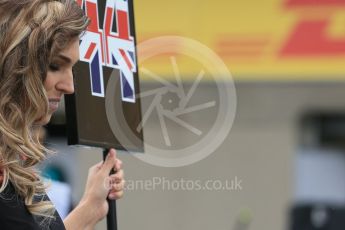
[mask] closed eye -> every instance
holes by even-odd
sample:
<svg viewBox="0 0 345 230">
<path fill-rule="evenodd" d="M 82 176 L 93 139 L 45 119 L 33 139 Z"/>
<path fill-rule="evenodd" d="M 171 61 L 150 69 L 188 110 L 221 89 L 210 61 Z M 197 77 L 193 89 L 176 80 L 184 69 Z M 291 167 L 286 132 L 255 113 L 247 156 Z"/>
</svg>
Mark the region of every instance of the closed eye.
<svg viewBox="0 0 345 230">
<path fill-rule="evenodd" d="M 49 69 L 54 72 L 59 70 L 60 68 L 61 67 L 57 64 L 52 63 L 52 64 L 49 65 Z"/>
</svg>

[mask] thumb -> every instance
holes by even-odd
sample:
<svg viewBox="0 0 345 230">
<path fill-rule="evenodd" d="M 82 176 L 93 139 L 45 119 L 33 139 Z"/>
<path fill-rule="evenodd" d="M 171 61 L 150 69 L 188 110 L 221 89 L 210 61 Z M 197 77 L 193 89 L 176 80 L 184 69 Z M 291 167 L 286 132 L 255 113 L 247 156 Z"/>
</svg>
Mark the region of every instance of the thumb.
<svg viewBox="0 0 345 230">
<path fill-rule="evenodd" d="M 102 167 L 104 163 L 103 161 L 102 161 L 98 163 L 89 168 L 89 173 L 93 174 L 100 170 Z"/>
<path fill-rule="evenodd" d="M 101 170 L 102 170 L 104 174 L 109 175 L 112 169 L 113 169 L 116 162 L 116 151 L 114 149 L 110 149 L 106 158 L 103 165 Z"/>
</svg>

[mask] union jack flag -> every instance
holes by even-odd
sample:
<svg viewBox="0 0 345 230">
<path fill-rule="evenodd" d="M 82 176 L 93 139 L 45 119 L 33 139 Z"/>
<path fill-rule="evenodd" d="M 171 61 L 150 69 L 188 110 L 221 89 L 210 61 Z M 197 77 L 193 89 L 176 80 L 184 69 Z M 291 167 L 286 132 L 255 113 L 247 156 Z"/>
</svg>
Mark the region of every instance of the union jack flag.
<svg viewBox="0 0 345 230">
<path fill-rule="evenodd" d="M 120 71 L 121 90 L 122 100 L 127 102 L 136 103 L 135 94 L 134 73 L 137 72 L 136 64 L 135 43 L 134 38 L 130 34 L 129 8 L 127 0 L 107 0 L 105 10 L 103 26 L 103 30 L 99 28 L 99 21 L 97 0 L 78 0 L 78 2 L 84 10 L 86 14 L 91 20 L 91 22 L 85 34 L 81 37 L 80 46 L 80 60 L 89 63 L 92 96 L 104 97 L 104 82 L 102 66 L 106 66 Z M 113 24 L 116 23 L 117 31 L 113 31 Z"/>
</svg>

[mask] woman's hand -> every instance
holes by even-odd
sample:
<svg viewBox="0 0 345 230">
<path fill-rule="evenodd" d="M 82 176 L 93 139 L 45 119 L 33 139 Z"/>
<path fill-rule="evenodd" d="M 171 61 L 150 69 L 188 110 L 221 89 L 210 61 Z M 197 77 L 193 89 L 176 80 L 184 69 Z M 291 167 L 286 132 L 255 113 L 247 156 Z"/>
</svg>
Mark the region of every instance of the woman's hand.
<svg viewBox="0 0 345 230">
<path fill-rule="evenodd" d="M 101 162 L 91 167 L 89 171 L 86 187 L 81 203 L 84 202 L 88 203 L 92 207 L 89 207 L 97 212 L 97 217 L 98 221 L 104 218 L 108 211 L 108 204 L 106 198 L 113 199 L 119 199 L 123 194 L 124 181 L 123 176 L 123 170 L 121 169 L 122 163 L 119 159 L 116 158 L 116 153 L 114 149 L 111 149 L 108 154 L 104 162 Z M 111 170 L 114 170 L 116 173 L 109 176 Z"/>
<path fill-rule="evenodd" d="M 81 229 L 91 228 L 98 222 L 104 218 L 108 212 L 109 207 L 106 198 L 112 199 L 112 200 L 121 198 L 123 196 L 124 180 L 124 174 L 122 168 L 122 162 L 116 158 L 116 151 L 111 148 L 104 162 L 101 162 L 91 167 L 89 171 L 85 191 L 83 196 L 79 204 L 65 220 L 66 230 L 69 224 L 72 226 L 77 226 L 75 225 L 81 226 Z M 73 221 L 82 221 L 88 224 L 85 225 L 79 225 L 79 222 L 74 225 L 70 224 L 71 216 Z M 114 170 L 116 174 L 109 175 L 112 170 Z M 72 217 L 76 215 L 76 218 Z"/>
</svg>

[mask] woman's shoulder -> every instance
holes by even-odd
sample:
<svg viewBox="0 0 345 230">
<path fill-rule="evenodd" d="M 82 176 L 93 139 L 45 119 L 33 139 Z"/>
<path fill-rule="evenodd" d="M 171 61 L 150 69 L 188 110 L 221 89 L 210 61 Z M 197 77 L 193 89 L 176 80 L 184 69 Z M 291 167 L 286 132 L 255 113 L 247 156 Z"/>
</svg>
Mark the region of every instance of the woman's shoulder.
<svg viewBox="0 0 345 230">
<path fill-rule="evenodd" d="M 9 182 L 4 191 L 0 193 L 0 217 L 1 229 L 12 230 L 40 230 L 44 229 L 57 230 L 65 230 L 64 225 L 60 217 L 56 211 L 55 218 L 49 223 L 49 227 L 43 227 L 38 224 L 40 218 L 35 219 L 33 215 L 29 212 L 25 205 L 24 199 L 17 195 L 13 186 L 10 182 Z M 49 199 L 47 195 L 45 199 Z"/>
<path fill-rule="evenodd" d="M 31 214 L 27 209 L 25 205 L 24 200 L 19 197 L 16 193 L 11 183 L 8 183 L 5 189 L 0 195 L 0 221 L 5 228 L 6 229 L 15 229 L 22 230 L 20 229 L 35 230 L 40 230 L 40 228 Z"/>
</svg>

